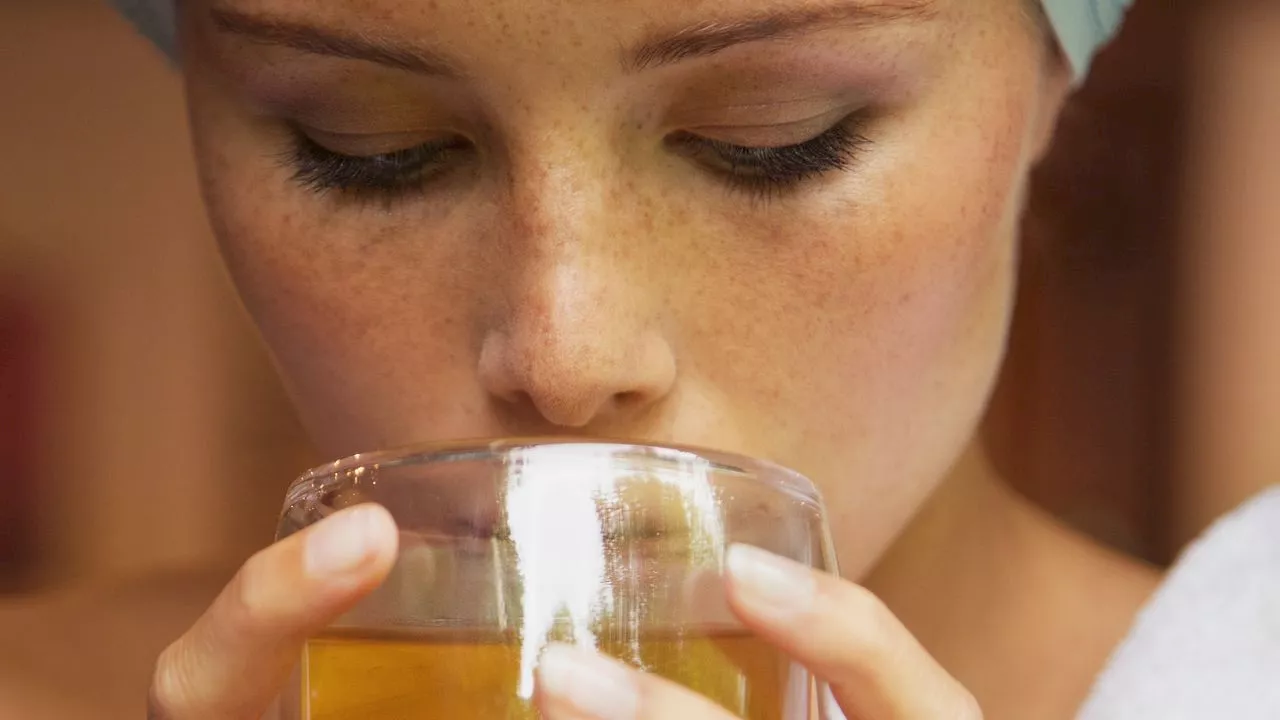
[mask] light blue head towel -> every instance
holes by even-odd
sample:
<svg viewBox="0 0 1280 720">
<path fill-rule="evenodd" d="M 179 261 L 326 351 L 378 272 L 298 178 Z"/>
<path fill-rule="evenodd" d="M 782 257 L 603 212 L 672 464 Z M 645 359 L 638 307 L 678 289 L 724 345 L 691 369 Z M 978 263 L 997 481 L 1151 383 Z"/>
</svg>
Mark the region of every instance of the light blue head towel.
<svg viewBox="0 0 1280 720">
<path fill-rule="evenodd" d="M 1086 74 L 1095 53 L 1112 38 L 1119 27 L 1132 0 L 1042 0 L 1061 44 L 1079 79 Z M 173 0 L 110 0 L 129 18 L 159 47 L 171 57 L 176 57 Z"/>
<path fill-rule="evenodd" d="M 1046 12 L 1056 32 L 1060 42 L 1075 71 L 1077 79 L 1086 76 L 1095 53 L 1111 39 L 1120 26 L 1126 11 L 1134 0 L 1042 0 Z"/>
</svg>

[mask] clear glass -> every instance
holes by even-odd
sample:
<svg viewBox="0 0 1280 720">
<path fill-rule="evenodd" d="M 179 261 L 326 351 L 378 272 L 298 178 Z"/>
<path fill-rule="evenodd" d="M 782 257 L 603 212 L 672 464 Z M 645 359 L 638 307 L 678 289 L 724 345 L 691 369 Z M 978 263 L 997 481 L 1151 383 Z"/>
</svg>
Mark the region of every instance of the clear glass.
<svg viewBox="0 0 1280 720">
<path fill-rule="evenodd" d="M 696 449 L 568 440 L 505 440 L 353 457 L 309 472 L 291 486 L 278 530 L 281 539 L 351 505 L 373 501 L 389 509 L 401 530 L 401 553 L 388 582 L 307 646 L 295 679 L 281 701 L 284 720 L 525 720 L 539 717 L 533 706 L 534 673 L 540 653 L 553 641 L 588 646 L 696 690 L 747 720 L 817 720 L 817 687 L 807 671 L 743 628 L 726 605 L 721 578 L 725 552 L 734 542 L 754 545 L 821 570 L 836 571 L 822 504 L 814 485 L 796 473 L 762 461 Z"/>
</svg>

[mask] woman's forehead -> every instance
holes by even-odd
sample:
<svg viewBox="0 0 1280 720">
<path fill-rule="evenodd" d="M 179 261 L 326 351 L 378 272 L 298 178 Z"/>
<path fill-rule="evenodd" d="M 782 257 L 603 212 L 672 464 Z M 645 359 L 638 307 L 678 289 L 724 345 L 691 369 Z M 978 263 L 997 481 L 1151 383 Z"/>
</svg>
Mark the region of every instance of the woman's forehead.
<svg viewBox="0 0 1280 720">
<path fill-rule="evenodd" d="M 493 41 L 514 43 L 500 47 L 516 53 L 515 41 L 536 52 L 568 53 L 593 43 L 616 53 L 618 63 L 626 72 L 638 72 L 718 53 L 740 44 L 772 40 L 789 40 L 829 30 L 865 31 L 937 23 L 945 16 L 941 8 L 955 0 L 901 0 L 872 3 L 865 0 L 693 0 L 674 10 L 654 0 L 612 0 L 606 3 L 553 0 L 491 0 L 482 4 L 467 0 L 435 0 L 425 9 L 420 0 L 363 0 L 357 13 L 349 3 L 322 3 L 275 0 L 217 0 L 196 11 L 207 15 L 216 33 L 311 53 L 364 59 L 437 75 L 465 74 L 447 57 L 430 49 L 436 43 L 482 55 Z"/>
<path fill-rule="evenodd" d="M 1011 0 L 792 0 L 564 0 L 339 0 L 189 0 L 192 11 L 209 15 L 255 17 L 321 25 L 341 22 L 348 26 L 383 27 L 395 24 L 410 30 L 430 30 L 429 23 L 446 22 L 465 25 L 476 32 L 497 26 L 509 32 L 553 22 L 567 23 L 565 30 L 576 29 L 580 22 L 608 22 L 605 26 L 589 25 L 591 32 L 616 36 L 637 36 L 657 28 L 749 24 L 759 32 L 783 32 L 808 25 L 862 27 L 927 21 L 945 15 L 949 10 L 962 9 L 961 14 L 972 14 L 986 6 L 1012 4 Z"/>
<path fill-rule="evenodd" d="M 1040 0 L 1060 41 L 1079 75 L 1086 71 L 1094 53 L 1109 40 L 1119 27 L 1132 0 Z M 174 0 L 110 0 L 170 57 L 177 58 Z M 766 4 L 770 0 L 719 0 L 709 3 L 668 0 L 644 0 L 645 5 L 654 13 L 665 15 L 707 5 L 723 10 Z M 935 11 L 948 5 L 955 5 L 958 0 L 849 0 L 855 4 L 890 11 L 911 11 L 930 8 Z M 357 9 L 373 10 L 382 2 L 398 3 L 401 12 L 419 12 L 439 5 L 439 0 L 362 0 L 351 5 Z M 620 0 L 549 0 L 545 3 L 526 0 L 525 7 L 552 6 L 618 6 Z M 348 3 L 323 0 L 287 0 L 301 10 L 339 7 Z M 784 1 L 791 8 L 800 8 L 813 3 Z M 485 8 L 489 3 L 472 1 L 472 7 Z M 194 5 L 201 5 L 211 0 L 184 0 Z M 965 0 L 960 4 L 972 6 L 983 0 Z"/>
<path fill-rule="evenodd" d="M 975 8 L 990 4 L 1009 4 L 1015 0 L 809 0 L 373 0 L 183 0 L 188 11 L 199 13 L 219 10 L 246 15 L 262 15 L 318 23 L 411 23 L 419 19 L 488 17 L 499 22 L 516 23 L 548 18 L 610 21 L 611 27 L 593 29 L 618 34 L 642 31 L 661 22 L 670 25 L 683 22 L 704 24 L 754 22 L 775 15 L 785 24 L 799 16 L 853 25 L 868 25 L 924 19 L 954 6 Z M 174 49 L 175 0 L 111 0 L 165 50 Z"/>
</svg>

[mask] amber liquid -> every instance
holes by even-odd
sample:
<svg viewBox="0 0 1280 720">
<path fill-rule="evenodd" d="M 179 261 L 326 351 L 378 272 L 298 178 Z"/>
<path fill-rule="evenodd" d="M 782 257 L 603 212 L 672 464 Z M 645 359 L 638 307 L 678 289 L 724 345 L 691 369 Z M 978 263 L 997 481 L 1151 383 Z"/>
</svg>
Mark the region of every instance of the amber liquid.
<svg viewBox="0 0 1280 720">
<path fill-rule="evenodd" d="M 521 647 L 513 638 L 447 631 L 397 635 L 346 631 L 320 636 L 307 643 L 302 669 L 302 717 L 306 720 L 536 720 L 539 716 L 519 691 L 522 674 Z M 703 694 L 746 720 L 790 720 L 806 716 L 807 708 L 787 710 L 788 697 L 798 695 L 789 684 L 803 682 L 802 676 L 791 677 L 791 662 L 770 645 L 743 631 L 720 631 L 696 635 L 643 637 L 634 645 L 611 646 L 604 640 L 602 650 Z"/>
</svg>

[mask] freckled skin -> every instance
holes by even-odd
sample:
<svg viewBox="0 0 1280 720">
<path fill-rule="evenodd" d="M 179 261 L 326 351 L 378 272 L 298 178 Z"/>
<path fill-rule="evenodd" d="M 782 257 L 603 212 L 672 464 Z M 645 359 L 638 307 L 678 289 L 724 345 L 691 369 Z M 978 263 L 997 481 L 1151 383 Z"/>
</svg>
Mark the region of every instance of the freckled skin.
<svg viewBox="0 0 1280 720">
<path fill-rule="evenodd" d="M 249 12 L 279 11 L 346 28 L 395 29 L 397 36 L 433 44 L 462 59 L 469 79 L 444 88 L 356 62 L 302 58 L 217 38 L 204 15 L 209 0 L 191 0 L 183 22 L 195 143 L 210 211 L 228 265 L 317 444 L 331 456 L 444 438 L 563 432 L 697 444 L 771 458 L 814 477 L 828 498 L 845 573 L 858 578 L 872 566 L 970 444 L 1003 353 L 1015 263 L 1015 228 L 1029 166 L 1046 141 L 1067 82 L 1048 62 L 1043 35 L 1012 0 L 940 0 L 932 20 L 874 31 L 839 29 L 787 45 L 744 47 L 686 66 L 630 77 L 617 68 L 617 52 L 648 28 L 689 25 L 728 15 L 806 4 L 800 0 L 361 0 L 230 0 L 224 4 Z M 717 87 L 749 72 L 741 67 L 800 52 L 814 56 L 783 71 L 802 88 L 812 73 L 871 87 L 870 144 L 852 165 L 773 199 L 752 199 L 670 152 L 662 141 L 682 88 L 698 82 Z M 293 182 L 280 160 L 289 143 L 281 122 L 255 111 L 244 88 L 265 56 L 277 61 L 275 73 L 315 88 L 347 78 L 348 91 L 403 95 L 405 105 L 448 105 L 450 128 L 476 137 L 477 158 L 425 194 L 383 204 L 319 196 Z M 759 95 L 786 91 L 764 70 L 741 83 Z"/>
</svg>

